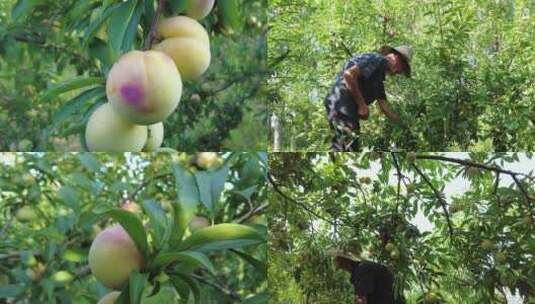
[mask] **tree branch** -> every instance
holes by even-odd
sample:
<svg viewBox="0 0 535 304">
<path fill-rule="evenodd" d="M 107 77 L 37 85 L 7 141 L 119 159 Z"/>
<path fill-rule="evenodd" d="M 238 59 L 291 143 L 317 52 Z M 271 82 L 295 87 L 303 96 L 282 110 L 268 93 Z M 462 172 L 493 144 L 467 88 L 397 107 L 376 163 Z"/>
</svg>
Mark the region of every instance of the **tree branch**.
<svg viewBox="0 0 535 304">
<path fill-rule="evenodd" d="M 525 198 L 529 208 L 531 209 L 531 205 L 535 200 L 535 198 L 531 197 L 524 187 L 521 182 L 518 178 L 518 175 L 532 180 L 533 177 L 525 174 L 504 169 L 496 166 L 492 166 L 473 162 L 469 160 L 457 159 L 439 155 L 417 155 L 416 158 L 418 159 L 437 160 L 454 163 L 460 164 L 465 166 L 469 166 L 483 169 L 499 173 L 510 175 L 513 179 L 515 183 Z"/>
<path fill-rule="evenodd" d="M 329 219 L 319 214 L 306 204 L 298 201 L 290 197 L 283 192 L 276 183 L 272 176 L 268 172 L 268 180 L 271 185 L 276 192 L 287 201 L 302 208 L 307 212 L 324 221 L 334 226 L 340 225 L 341 224 L 345 226 L 353 228 L 358 228 L 347 218 L 342 218 L 338 217 L 335 219 Z M 336 222 L 338 221 L 341 223 Z"/>
<path fill-rule="evenodd" d="M 234 221 L 237 223 L 242 223 L 244 222 L 254 215 L 259 213 L 268 207 L 270 205 L 267 203 L 265 203 L 255 208 L 250 209 L 248 212 L 236 220 Z"/>
<path fill-rule="evenodd" d="M 157 26 L 159 18 L 163 11 L 163 9 L 165 5 L 166 0 L 159 0 L 158 2 L 158 6 L 152 21 L 150 30 L 145 41 L 143 49 L 148 51 L 151 47 L 153 42 L 157 35 Z"/>
<path fill-rule="evenodd" d="M 398 211 L 399 204 L 400 192 L 401 180 L 403 177 L 401 170 L 399 166 L 397 158 L 395 154 L 396 153 L 391 152 L 391 153 L 393 160 L 394 165 L 397 172 L 397 178 L 398 176 L 397 185 L 396 205 L 396 209 L 395 210 L 397 215 Z"/>
<path fill-rule="evenodd" d="M 171 175 L 173 174 L 171 173 L 166 173 L 158 175 L 157 175 L 147 180 L 145 180 L 138 184 L 138 185 L 134 191 L 126 197 L 123 201 L 125 201 L 129 200 L 133 201 L 139 192 L 141 191 L 152 182 L 158 179 L 162 179 Z"/>
<path fill-rule="evenodd" d="M 417 155 L 416 157 L 417 159 L 438 160 L 454 163 L 461 164 L 461 165 L 475 167 L 496 172 L 502 173 L 510 175 L 516 175 L 523 176 L 531 178 L 531 177 L 525 174 L 504 169 L 496 166 L 492 166 L 478 163 L 468 160 L 452 158 L 440 155 Z"/>
<path fill-rule="evenodd" d="M 336 223 L 330 219 L 324 217 L 320 215 L 310 208 L 310 207 L 303 203 L 299 202 L 288 196 L 283 192 L 281 191 L 279 187 L 274 180 L 270 173 L 267 174 L 268 180 L 271 185 L 275 191 L 277 193 L 287 201 L 292 203 L 295 205 L 302 207 L 306 211 L 311 214 L 318 218 L 323 220 L 326 222 L 330 223 L 331 225 L 335 225 Z"/>
<path fill-rule="evenodd" d="M 428 178 L 416 165 L 412 164 L 412 166 L 415 170 L 422 178 L 425 182 L 431 189 L 434 193 L 438 200 L 444 212 L 447 222 L 449 230 L 450 238 L 453 242 L 453 229 L 449 213 L 447 209 L 447 204 L 442 195 L 434 186 Z"/>
<path fill-rule="evenodd" d="M 220 285 L 217 283 L 210 281 L 203 277 L 199 275 L 193 274 L 191 274 L 191 276 L 200 282 L 213 287 L 217 289 L 226 295 L 230 297 L 236 301 L 241 302 L 241 297 L 234 291 L 227 287 Z"/>
</svg>

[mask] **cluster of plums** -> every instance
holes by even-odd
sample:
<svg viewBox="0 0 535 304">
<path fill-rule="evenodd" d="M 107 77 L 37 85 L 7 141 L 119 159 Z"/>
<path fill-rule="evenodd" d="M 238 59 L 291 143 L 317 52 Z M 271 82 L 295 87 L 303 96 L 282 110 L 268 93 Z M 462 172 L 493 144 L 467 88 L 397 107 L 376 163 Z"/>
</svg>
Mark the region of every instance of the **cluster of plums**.
<svg viewBox="0 0 535 304">
<path fill-rule="evenodd" d="M 86 146 L 91 151 L 111 152 L 138 151 L 159 151 L 164 137 L 164 127 L 162 121 L 177 109 L 182 93 L 182 81 L 195 79 L 204 73 L 209 66 L 211 57 L 209 35 L 202 25 L 197 21 L 207 16 L 213 7 L 215 0 L 189 0 L 184 15 L 162 19 L 157 25 L 157 36 L 162 40 L 149 51 L 132 51 L 122 55 L 112 67 L 106 81 L 106 91 L 108 102 L 99 106 L 91 115 L 86 126 L 85 137 Z"/>
</svg>

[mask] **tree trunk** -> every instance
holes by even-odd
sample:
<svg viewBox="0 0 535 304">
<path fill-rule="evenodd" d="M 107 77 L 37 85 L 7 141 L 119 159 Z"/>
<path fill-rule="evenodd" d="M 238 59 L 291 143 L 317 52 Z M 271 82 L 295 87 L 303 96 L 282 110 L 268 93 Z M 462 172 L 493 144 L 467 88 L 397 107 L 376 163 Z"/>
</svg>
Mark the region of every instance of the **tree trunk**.
<svg viewBox="0 0 535 304">
<path fill-rule="evenodd" d="M 273 141 L 273 151 L 276 152 L 280 152 L 281 150 L 282 133 L 282 129 L 279 117 L 275 114 L 272 114 L 271 117 L 270 122 Z"/>
</svg>

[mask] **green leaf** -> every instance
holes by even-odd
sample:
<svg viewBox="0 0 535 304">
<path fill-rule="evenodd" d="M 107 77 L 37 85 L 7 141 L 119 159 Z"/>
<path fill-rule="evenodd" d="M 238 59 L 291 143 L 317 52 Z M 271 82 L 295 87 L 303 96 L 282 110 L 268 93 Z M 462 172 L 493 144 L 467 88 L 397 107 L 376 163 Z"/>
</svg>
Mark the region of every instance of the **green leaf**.
<svg viewBox="0 0 535 304">
<path fill-rule="evenodd" d="M 145 273 L 140 273 L 136 271 L 130 274 L 129 281 L 127 287 L 122 290 L 120 295 L 116 302 L 118 304 L 140 304 L 145 287 L 147 284 L 149 275 Z"/>
<path fill-rule="evenodd" d="M 170 280 L 173 286 L 180 296 L 181 299 L 183 303 L 188 303 L 190 292 L 190 288 L 188 284 L 177 275 L 172 275 L 174 276 L 170 276 Z"/>
<path fill-rule="evenodd" d="M 187 225 L 191 219 L 196 209 L 199 202 L 199 192 L 194 175 L 189 170 L 178 164 L 173 164 L 173 172 L 175 176 L 177 196 L 178 197 L 177 202 L 173 203 L 174 227 L 172 237 L 172 246 L 175 246 L 179 244 L 186 229 Z"/>
<path fill-rule="evenodd" d="M 100 28 L 105 21 L 110 17 L 113 12 L 121 6 L 122 6 L 122 2 L 120 2 L 112 5 L 106 8 L 103 13 L 96 18 L 89 26 L 86 30 L 84 37 L 84 45 L 86 45 Z"/>
<path fill-rule="evenodd" d="M 41 0 L 19 0 L 13 7 L 11 15 L 11 17 L 13 21 L 17 21 L 19 19 L 27 17 L 33 8 L 40 3 Z"/>
<path fill-rule="evenodd" d="M 93 77 L 79 76 L 81 77 L 76 77 L 57 84 L 51 88 L 47 90 L 43 96 L 41 97 L 39 102 L 44 102 L 48 100 L 56 97 L 66 92 L 85 87 L 94 85 L 103 84 L 105 83 L 105 79 L 101 77 Z"/>
<path fill-rule="evenodd" d="M 107 30 L 110 43 L 114 52 L 117 58 L 121 51 L 125 37 L 126 32 L 132 19 L 133 19 L 137 3 L 137 0 L 129 0 L 123 3 L 114 11 L 110 18 Z M 137 23 L 134 28 L 134 31 L 137 30 Z M 139 18 L 137 20 L 139 23 Z"/>
<path fill-rule="evenodd" d="M 231 191 L 238 194 L 245 198 L 248 202 L 250 200 L 252 195 L 257 191 L 257 186 L 252 186 L 248 188 L 243 190 L 237 190 Z"/>
<path fill-rule="evenodd" d="M 130 275 L 128 287 L 129 289 L 130 303 L 133 304 L 140 304 L 145 286 L 147 284 L 149 275 L 145 273 L 141 273 L 135 272 Z"/>
<path fill-rule="evenodd" d="M 142 27 L 145 28 L 150 28 L 153 18 L 155 11 L 155 5 L 154 1 L 144 1 L 144 10 L 142 16 Z"/>
<path fill-rule="evenodd" d="M 199 189 L 198 189 L 194 175 L 189 170 L 182 166 L 178 164 L 173 164 L 173 172 L 175 176 L 176 182 L 176 188 L 178 199 L 184 207 L 184 208 L 188 210 L 195 211 L 200 200 Z"/>
<path fill-rule="evenodd" d="M 180 273 L 176 275 L 178 276 L 190 287 L 192 294 L 193 292 L 194 302 L 196 304 L 200 304 L 200 289 L 197 282 L 192 279 L 192 278 L 185 274 L 180 274 Z"/>
<path fill-rule="evenodd" d="M 188 224 L 193 216 L 193 211 L 185 209 L 183 205 L 179 202 L 172 203 L 173 213 L 173 221 L 174 219 L 173 232 L 171 238 L 171 244 L 172 248 L 176 247 L 181 241 L 186 229 Z"/>
<path fill-rule="evenodd" d="M 201 266 L 205 268 L 210 272 L 215 273 L 214 266 L 205 254 L 199 252 L 187 251 L 182 252 L 160 253 L 155 259 L 153 263 L 153 267 L 163 267 L 173 263 L 186 263 L 193 264 L 196 266 Z"/>
<path fill-rule="evenodd" d="M 215 205 L 219 200 L 222 191 L 223 191 L 227 176 L 230 168 L 226 165 L 215 171 L 200 171 L 195 174 L 196 177 L 202 203 L 209 209 L 213 211 L 215 207 Z"/>
<path fill-rule="evenodd" d="M 169 0 L 168 2 L 170 6 L 171 10 L 174 15 L 177 15 L 183 12 L 186 8 L 187 4 L 187 0 Z"/>
<path fill-rule="evenodd" d="M 178 250 L 205 250 L 220 249 L 235 248 L 262 242 L 264 239 L 256 230 L 246 225 L 226 223 L 200 229 L 195 232 L 188 238 L 183 241 Z"/>
<path fill-rule="evenodd" d="M 25 284 L 7 284 L 9 285 L 4 285 L 0 286 L 0 299 L 13 298 L 17 297 L 21 294 L 26 290 L 26 286 L 23 285 Z"/>
<path fill-rule="evenodd" d="M 232 250 L 232 252 L 236 254 L 242 258 L 244 260 L 254 266 L 259 273 L 264 277 L 268 276 L 267 275 L 267 264 L 253 257 L 252 256 L 238 250 Z"/>
<path fill-rule="evenodd" d="M 142 204 L 144 209 L 146 213 L 149 217 L 151 225 L 154 230 L 153 238 L 156 244 L 156 247 L 160 247 L 168 240 L 170 232 L 169 222 L 163 209 L 160 203 L 159 203 L 154 200 L 150 199 L 151 200 L 144 200 Z"/>
<path fill-rule="evenodd" d="M 100 163 L 95 157 L 92 153 L 81 153 L 77 155 L 82 165 L 89 170 L 93 172 L 97 172 L 101 170 L 101 165 Z"/>
<path fill-rule="evenodd" d="M 261 160 L 255 155 L 250 155 L 246 154 L 241 157 L 245 160 L 245 164 L 240 168 L 240 178 L 239 183 L 240 189 L 249 187 L 252 185 L 257 185 L 261 181 L 265 179 L 266 171 L 265 166 Z"/>
<path fill-rule="evenodd" d="M 140 23 L 141 17 L 142 14 L 144 9 L 143 5 L 139 4 L 137 6 L 133 16 L 131 18 L 127 28 L 126 31 L 121 48 L 121 51 L 124 52 L 128 51 L 131 49 L 135 39 L 137 32 L 138 27 Z"/>
<path fill-rule="evenodd" d="M 218 5 L 222 22 L 224 26 L 229 28 L 236 29 L 240 28 L 242 24 L 242 17 L 239 10 L 239 6 L 236 0 L 219 0 Z"/>
<path fill-rule="evenodd" d="M 59 195 L 60 197 L 66 205 L 75 210 L 78 206 L 81 198 L 79 193 L 73 188 L 69 186 L 62 186 L 59 190 Z"/>
<path fill-rule="evenodd" d="M 84 190 L 88 190 L 94 195 L 98 195 L 100 192 L 103 186 L 102 184 L 89 178 L 86 174 L 79 172 L 75 172 L 73 173 L 68 175 L 68 179 L 76 186 L 78 186 L 84 189 Z"/>
<path fill-rule="evenodd" d="M 241 304 L 263 304 L 268 303 L 269 299 L 269 293 L 266 291 L 264 291 L 260 293 L 250 297 L 241 302 L 243 303 Z"/>
<path fill-rule="evenodd" d="M 101 62 L 101 70 L 103 74 L 107 75 L 112 66 L 115 61 L 114 53 L 112 49 L 111 44 L 105 42 L 99 39 L 94 39 L 89 45 L 89 50 L 92 55 Z"/>
<path fill-rule="evenodd" d="M 81 0 L 77 1 L 76 6 L 70 10 L 69 9 L 68 16 L 70 19 L 75 20 L 81 18 L 83 14 L 87 14 L 88 12 L 92 12 L 94 8 L 97 4 L 98 3 L 90 0 Z"/>
<path fill-rule="evenodd" d="M 145 260 L 148 260 L 149 252 L 146 231 L 141 221 L 134 213 L 121 209 L 116 208 L 112 210 L 107 211 L 106 214 L 116 220 L 128 233 L 136 245 L 137 249 L 143 254 Z"/>
</svg>

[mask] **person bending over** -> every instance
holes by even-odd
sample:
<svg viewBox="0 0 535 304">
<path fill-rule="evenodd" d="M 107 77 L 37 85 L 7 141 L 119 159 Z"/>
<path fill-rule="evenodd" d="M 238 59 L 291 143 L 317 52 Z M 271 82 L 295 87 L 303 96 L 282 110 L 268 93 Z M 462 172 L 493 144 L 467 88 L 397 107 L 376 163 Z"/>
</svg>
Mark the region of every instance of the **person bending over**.
<svg viewBox="0 0 535 304">
<path fill-rule="evenodd" d="M 385 266 L 381 264 L 369 261 L 357 261 L 346 255 L 340 254 L 335 257 L 337 267 L 351 273 L 351 282 L 353 285 L 355 294 L 353 304 L 405 304 L 405 300 L 401 296 L 395 299 L 394 294 L 394 276 L 390 270 Z"/>
<path fill-rule="evenodd" d="M 330 126 L 335 132 L 331 147 L 335 151 L 360 151 L 359 137 L 360 133 L 360 119 L 368 120 L 369 115 L 368 106 L 377 100 L 381 111 L 393 122 L 399 122 L 399 116 L 391 110 L 387 104 L 384 86 L 385 75 L 394 75 L 403 74 L 409 78 L 411 72 L 410 61 L 412 57 L 412 49 L 407 46 L 393 47 L 383 46 L 378 53 L 357 54 L 347 61 L 342 70 L 338 75 L 334 84 L 324 102 Z"/>
</svg>

